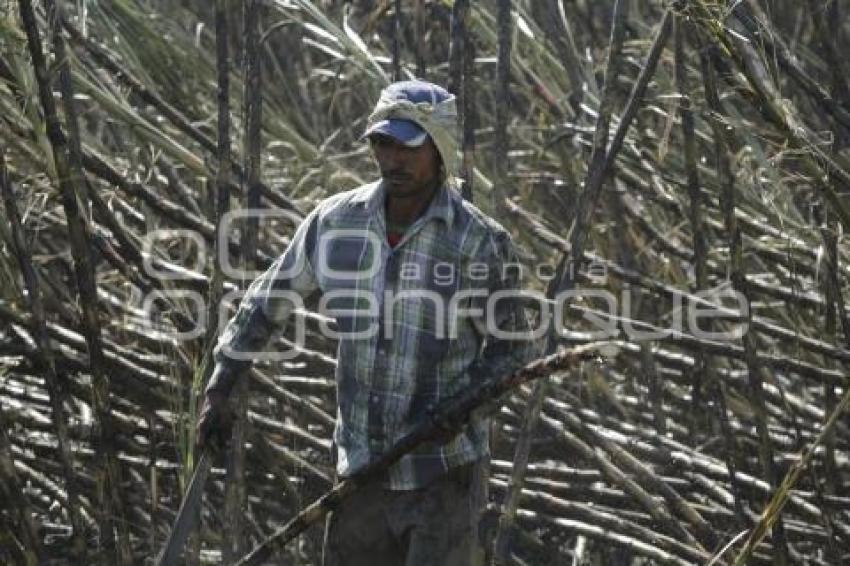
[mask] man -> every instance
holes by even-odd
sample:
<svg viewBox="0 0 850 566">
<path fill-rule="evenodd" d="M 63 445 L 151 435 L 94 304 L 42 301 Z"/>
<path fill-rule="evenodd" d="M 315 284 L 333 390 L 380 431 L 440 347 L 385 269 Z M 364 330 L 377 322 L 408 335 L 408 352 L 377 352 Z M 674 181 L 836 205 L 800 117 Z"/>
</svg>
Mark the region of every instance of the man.
<svg viewBox="0 0 850 566">
<path fill-rule="evenodd" d="M 500 225 L 463 200 L 449 184 L 457 170 L 456 98 L 439 86 L 421 81 L 404 81 L 385 87 L 364 131 L 380 170 L 381 180 L 325 199 L 305 218 L 284 254 L 250 287 L 237 313 L 223 332 L 216 349 L 216 366 L 207 389 L 199 426 L 201 444 L 224 431 L 227 398 L 237 376 L 274 333 L 279 331 L 303 296 L 322 293 L 321 308 L 336 318 L 338 326 L 337 421 L 333 436 L 338 476 L 347 477 L 375 459 L 444 400 L 480 380 L 502 376 L 524 364 L 537 352 L 533 343 L 505 336 L 497 331 L 523 334 L 527 329 L 526 315 L 517 297 L 518 273 L 510 237 Z M 324 565 L 432 565 L 467 566 L 481 559 L 477 520 L 486 496 L 482 467 L 489 455 L 487 419 L 475 417 L 457 436 L 423 446 L 404 457 L 379 480 L 361 490 L 328 518 Z"/>
</svg>

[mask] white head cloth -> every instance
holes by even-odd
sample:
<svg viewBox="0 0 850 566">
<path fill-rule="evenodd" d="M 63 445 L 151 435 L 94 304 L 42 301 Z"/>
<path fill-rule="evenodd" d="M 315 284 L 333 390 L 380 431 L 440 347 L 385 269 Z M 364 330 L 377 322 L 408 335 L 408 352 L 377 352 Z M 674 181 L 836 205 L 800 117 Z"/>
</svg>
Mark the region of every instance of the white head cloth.
<svg viewBox="0 0 850 566">
<path fill-rule="evenodd" d="M 367 131 L 376 123 L 386 119 L 396 119 L 409 120 L 417 124 L 428 133 L 434 142 L 442 158 L 447 178 L 457 177 L 459 169 L 457 131 L 457 118 L 456 97 L 450 94 L 448 98 L 441 102 L 436 101 L 415 103 L 405 99 L 399 99 L 395 93 L 388 93 L 384 90 L 381 95 L 374 110 L 367 119 Z"/>
</svg>

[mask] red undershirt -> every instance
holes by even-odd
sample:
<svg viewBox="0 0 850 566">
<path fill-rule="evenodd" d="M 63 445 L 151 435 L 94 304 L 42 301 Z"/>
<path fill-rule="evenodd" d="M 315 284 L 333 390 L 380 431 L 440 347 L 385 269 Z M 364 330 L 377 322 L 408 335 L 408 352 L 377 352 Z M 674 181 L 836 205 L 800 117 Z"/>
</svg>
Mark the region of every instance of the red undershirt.
<svg viewBox="0 0 850 566">
<path fill-rule="evenodd" d="M 403 233 L 387 232 L 387 239 L 390 246 L 394 248 L 400 241 L 403 236 Z"/>
</svg>

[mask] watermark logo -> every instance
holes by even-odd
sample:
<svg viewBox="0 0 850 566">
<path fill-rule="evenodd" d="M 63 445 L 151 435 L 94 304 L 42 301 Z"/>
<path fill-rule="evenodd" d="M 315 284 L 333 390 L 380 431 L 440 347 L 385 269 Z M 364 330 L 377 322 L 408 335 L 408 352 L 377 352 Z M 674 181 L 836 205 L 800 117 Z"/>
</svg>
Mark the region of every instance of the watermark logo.
<svg viewBox="0 0 850 566">
<path fill-rule="evenodd" d="M 456 263 L 432 258 L 422 253 L 391 253 L 385 241 L 372 229 L 335 229 L 310 231 L 306 222 L 298 228 L 287 251 L 265 272 L 244 270 L 231 256 L 239 249 L 233 243 L 248 221 L 299 223 L 299 217 L 285 210 L 235 210 L 224 216 L 219 229 L 218 257 L 213 258 L 204 236 L 190 230 L 155 230 L 146 235 L 143 248 L 144 268 L 148 276 L 170 284 L 141 298 L 141 308 L 152 327 L 170 305 L 179 304 L 182 310 L 194 313 L 195 327 L 173 332 L 170 337 L 177 341 L 194 340 L 207 334 L 209 306 L 200 291 L 177 287 L 188 281 L 202 281 L 213 260 L 217 261 L 228 281 L 254 282 L 248 291 L 229 290 L 217 306 L 217 332 L 224 355 L 237 359 L 292 360 L 306 344 L 307 318 L 301 288 L 307 279 L 323 290 L 318 305 L 318 333 L 335 340 L 369 340 L 381 332 L 390 340 L 397 327 L 427 323 L 428 332 L 440 339 L 456 339 L 464 328 L 473 328 L 480 334 L 507 341 L 538 341 L 550 334 L 565 338 L 578 331 L 588 340 L 656 341 L 686 335 L 702 341 L 722 342 L 739 340 L 748 330 L 749 304 L 745 296 L 726 286 L 694 293 L 669 293 L 658 318 L 664 323 L 653 325 L 640 321 L 632 306 L 634 291 L 627 283 L 616 294 L 607 288 L 610 267 L 603 261 L 567 266 L 574 280 L 579 276 L 588 286 L 568 289 L 549 297 L 541 291 L 525 288 L 533 279 L 547 286 L 558 274 L 558 267 L 550 264 L 527 265 L 519 263 L 490 264 L 479 261 Z M 261 319 L 287 325 L 290 349 L 270 351 L 252 347 L 260 331 L 249 327 Z M 191 251 L 180 265 L 157 256 L 155 251 L 166 245 Z M 526 315 L 527 324 L 517 324 L 517 317 Z"/>
</svg>

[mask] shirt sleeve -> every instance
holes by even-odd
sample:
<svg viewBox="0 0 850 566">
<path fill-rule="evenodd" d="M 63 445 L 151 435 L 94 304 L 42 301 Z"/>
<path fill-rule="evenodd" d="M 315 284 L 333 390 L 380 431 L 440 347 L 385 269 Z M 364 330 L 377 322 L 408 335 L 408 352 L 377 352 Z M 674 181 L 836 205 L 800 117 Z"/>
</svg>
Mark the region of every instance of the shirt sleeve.
<svg viewBox="0 0 850 566">
<path fill-rule="evenodd" d="M 485 326 L 484 347 L 478 360 L 471 366 L 470 371 L 473 383 L 483 379 L 497 379 L 513 373 L 542 354 L 543 340 L 534 336 L 532 322 L 526 308 L 528 301 L 524 299 L 521 287 L 521 268 L 511 236 L 503 231 L 494 236 L 494 252 L 490 264 L 487 300 L 490 302 L 490 308 L 483 306 L 485 314 Z"/>
<path fill-rule="evenodd" d="M 215 366 L 205 392 L 217 391 L 228 395 L 240 374 L 250 367 L 254 358 L 258 357 L 272 336 L 282 332 L 293 311 L 302 304 L 301 300 L 316 290 L 318 285 L 313 267 L 318 225 L 318 208 L 302 221 L 285 252 L 275 260 L 272 265 L 251 284 L 242 299 L 236 314 L 229 321 L 220 335 L 213 354 Z"/>
</svg>

